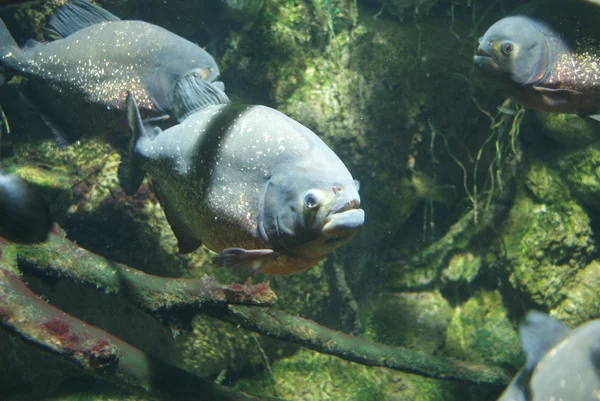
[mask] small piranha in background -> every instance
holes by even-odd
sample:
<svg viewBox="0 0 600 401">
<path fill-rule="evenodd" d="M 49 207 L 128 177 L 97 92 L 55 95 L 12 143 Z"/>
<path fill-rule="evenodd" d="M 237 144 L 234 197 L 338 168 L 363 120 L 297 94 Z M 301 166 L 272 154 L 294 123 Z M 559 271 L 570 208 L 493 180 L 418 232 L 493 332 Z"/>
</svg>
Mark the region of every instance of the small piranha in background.
<svg viewBox="0 0 600 401">
<path fill-rule="evenodd" d="M 317 263 L 335 249 L 351 240 L 364 223 L 364 212 L 360 207 L 359 186 L 337 155 L 312 131 L 284 114 L 265 106 L 236 104 L 209 106 L 194 113 L 179 124 L 164 131 L 159 128 L 147 130 L 142 122 L 134 97 L 128 96 L 128 121 L 132 135 L 128 157 L 124 158 L 119 169 L 119 179 L 126 192 L 131 195 L 136 192 L 146 172 L 151 176 L 153 187 L 177 238 L 180 252 L 191 252 L 203 244 L 209 249 L 219 253 L 218 262 L 224 266 L 243 267 L 269 274 L 286 275 L 298 273 Z"/>
<path fill-rule="evenodd" d="M 600 3 L 596 1 L 574 0 L 545 0 L 531 2 L 517 10 L 515 14 L 504 18 L 493 24 L 479 40 L 479 45 L 474 61 L 489 78 L 501 84 L 508 95 L 518 102 L 529 108 L 553 112 L 582 114 L 600 121 L 600 14 Z"/>
<path fill-rule="evenodd" d="M 5 174 L 0 171 L 0 236 L 10 241 L 20 243 L 35 243 L 45 241 L 52 226 L 49 206 L 40 194 L 32 187 L 15 174 Z"/>
<path fill-rule="evenodd" d="M 139 100 L 142 118 L 162 120 L 172 117 L 182 119 L 195 110 L 206 105 L 207 100 L 212 104 L 229 103 L 221 82 L 214 82 L 219 75 L 217 64 L 210 54 L 195 44 L 158 26 L 141 21 L 124 21 L 105 10 L 84 0 L 71 0 L 56 10 L 45 29 L 46 36 L 57 39 L 46 43 L 30 41 L 21 50 L 0 19 L 0 71 L 5 81 L 15 74 L 28 79 L 21 92 L 38 110 L 55 137 L 59 146 L 66 146 L 82 135 L 101 135 L 116 131 L 127 131 L 124 120 L 126 91 L 132 91 Z"/>
<path fill-rule="evenodd" d="M 598 401 L 600 397 L 600 320 L 592 320 L 571 331 L 560 322 L 551 318 L 547 314 L 530 310 L 519 330 L 522 346 L 527 358 L 526 364 L 519 372 L 497 401 L 546 401 L 550 400 L 579 401 Z"/>
</svg>

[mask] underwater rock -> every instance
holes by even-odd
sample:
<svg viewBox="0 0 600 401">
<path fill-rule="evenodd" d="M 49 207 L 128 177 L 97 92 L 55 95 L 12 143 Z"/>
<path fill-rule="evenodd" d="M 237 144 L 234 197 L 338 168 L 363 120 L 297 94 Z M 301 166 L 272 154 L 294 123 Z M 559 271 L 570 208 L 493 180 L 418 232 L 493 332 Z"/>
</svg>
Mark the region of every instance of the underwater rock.
<svg viewBox="0 0 600 401">
<path fill-rule="evenodd" d="M 257 334 L 245 331 L 231 330 L 232 325 L 209 317 L 199 315 L 193 318 L 192 332 L 183 334 L 177 345 L 178 358 L 182 361 L 182 368 L 202 377 L 215 376 L 224 371 L 228 373 L 239 373 L 245 370 L 254 371 L 262 370 L 268 363 L 267 355 L 261 346 L 260 338 Z"/>
<path fill-rule="evenodd" d="M 450 259 L 446 268 L 442 272 L 441 279 L 443 284 L 447 284 L 451 283 L 458 284 L 467 284 L 472 282 L 478 274 L 481 267 L 481 257 L 468 252 L 453 255 Z"/>
<path fill-rule="evenodd" d="M 556 158 L 555 165 L 567 184 L 578 199 L 587 206 L 600 211 L 600 144 L 592 144 L 592 145 L 579 149 L 568 150 L 558 154 Z"/>
<path fill-rule="evenodd" d="M 501 293 L 497 291 L 488 292 L 481 290 L 461 305 L 455 307 L 447 333 L 444 349 L 444 354 L 458 359 L 499 364 L 508 364 L 518 368 L 523 361 L 518 335 L 515 329 L 508 318 L 508 312 L 503 305 Z"/>
<path fill-rule="evenodd" d="M 434 353 L 443 346 L 446 336 L 446 331 L 451 319 L 452 309 L 448 303 L 437 290 L 432 292 L 383 293 L 377 296 L 372 300 L 373 306 L 368 308 L 366 315 L 362 318 L 368 321 L 368 330 L 369 336 L 376 341 L 391 345 L 401 346 L 410 349 L 423 351 L 430 354 Z"/>
<path fill-rule="evenodd" d="M 438 381 L 382 368 L 368 367 L 341 360 L 337 358 L 320 354 L 307 350 L 303 350 L 291 357 L 279 360 L 273 363 L 270 370 L 253 378 L 243 379 L 236 383 L 236 389 L 251 393 L 260 392 L 266 395 L 291 400 L 313 401 L 372 400 L 391 401 L 395 400 L 416 401 L 442 401 L 454 398 L 454 394 L 462 384 Z"/>
<path fill-rule="evenodd" d="M 539 203 L 554 204 L 560 203 L 571 198 L 571 193 L 569 188 L 559 174 L 546 163 L 538 159 L 532 157 L 529 161 L 525 184 L 527 188 Z"/>
<path fill-rule="evenodd" d="M 569 198 L 565 198 L 556 203 L 541 203 L 533 199 L 521 188 L 518 193 L 509 215 L 500 231 L 505 245 L 506 256 L 513 268 L 508 279 L 516 289 L 537 304 L 546 308 L 553 308 L 566 294 L 566 286 L 573 276 L 591 260 L 595 248 L 588 214 L 577 202 Z"/>
<path fill-rule="evenodd" d="M 600 288 L 600 262 L 594 260 L 589 264 L 578 272 L 571 282 L 566 292 L 565 298 L 551 311 L 551 315 L 572 327 L 577 326 L 588 320 L 594 319 L 600 317 L 600 293 L 597 288 Z"/>
<path fill-rule="evenodd" d="M 540 111 L 534 111 L 533 114 L 535 120 L 542 129 L 545 134 L 561 144 L 571 148 L 589 145 L 600 137 L 600 123 L 591 119 L 573 114 L 555 113 Z"/>
</svg>

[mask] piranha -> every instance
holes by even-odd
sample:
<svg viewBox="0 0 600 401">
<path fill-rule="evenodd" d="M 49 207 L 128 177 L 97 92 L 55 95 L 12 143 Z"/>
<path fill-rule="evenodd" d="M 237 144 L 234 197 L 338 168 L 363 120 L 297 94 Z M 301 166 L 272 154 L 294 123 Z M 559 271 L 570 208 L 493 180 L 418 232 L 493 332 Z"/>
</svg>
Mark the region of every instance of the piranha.
<svg viewBox="0 0 600 401">
<path fill-rule="evenodd" d="M 501 84 L 507 94 L 526 107 L 534 109 L 560 113 L 576 113 L 600 120 L 600 24 L 600 5 L 598 1 L 580 0 L 544 0 L 529 3 L 516 11 L 515 15 L 508 16 L 494 23 L 479 40 L 479 46 L 473 60 L 489 78 Z"/>
<path fill-rule="evenodd" d="M 41 116 L 53 133 L 59 146 L 66 146 L 85 134 L 98 136 L 116 131 L 127 131 L 124 120 L 126 91 L 132 91 L 139 101 L 142 118 L 163 120 L 171 117 L 182 119 L 196 109 L 205 106 L 208 98 L 212 104 L 228 103 L 229 100 L 222 90 L 215 92 L 212 87 L 224 89 L 222 83 L 215 81 L 220 73 L 214 58 L 201 47 L 163 28 L 142 21 L 122 20 L 105 10 L 84 0 L 72 0 L 59 8 L 49 20 L 44 34 L 57 40 L 44 43 L 29 41 L 21 50 L 0 19 L 0 71 L 5 81 L 14 75 L 28 78 L 22 93 L 39 111 Z"/>
<path fill-rule="evenodd" d="M 10 241 L 20 243 L 35 243 L 45 241 L 52 226 L 49 206 L 41 195 L 32 187 L 15 174 L 7 174 L 0 171 L 0 236 Z"/>
<path fill-rule="evenodd" d="M 360 207 L 359 186 L 341 160 L 316 134 L 296 121 L 277 111 L 266 106 L 233 104 L 208 106 L 194 113 L 179 124 L 163 131 L 159 128 L 148 130 L 143 124 L 134 96 L 130 95 L 127 100 L 127 119 L 132 134 L 128 155 L 119 167 L 119 179 L 127 194 L 136 193 L 146 171 L 151 177 L 154 189 L 177 239 L 180 253 L 191 252 L 203 244 L 209 249 L 219 253 L 218 262 L 224 266 L 241 267 L 269 274 L 286 275 L 298 273 L 317 263 L 335 249 L 351 240 L 364 223 L 364 212 Z"/>
<path fill-rule="evenodd" d="M 527 362 L 497 401 L 546 401 L 550 400 L 581 401 L 597 401 L 600 396 L 600 320 L 592 320 L 571 331 L 565 325 L 543 313 L 535 311 L 530 311 L 521 325 L 519 331 L 523 349 L 527 356 Z"/>
</svg>

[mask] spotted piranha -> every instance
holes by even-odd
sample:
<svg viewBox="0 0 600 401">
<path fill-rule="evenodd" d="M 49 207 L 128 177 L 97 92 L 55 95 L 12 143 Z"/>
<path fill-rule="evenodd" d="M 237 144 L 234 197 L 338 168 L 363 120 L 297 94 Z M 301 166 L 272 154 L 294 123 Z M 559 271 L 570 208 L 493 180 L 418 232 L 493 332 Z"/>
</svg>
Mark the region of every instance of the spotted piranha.
<svg viewBox="0 0 600 401">
<path fill-rule="evenodd" d="M 521 325 L 519 331 L 523 349 L 527 356 L 527 362 L 497 401 L 547 401 L 551 400 L 578 401 L 597 401 L 600 397 L 600 320 L 592 320 L 571 331 L 560 322 L 551 318 L 546 314 L 535 311 L 530 311 Z"/>
<path fill-rule="evenodd" d="M 128 194 L 135 193 L 146 172 L 151 176 L 153 187 L 177 238 L 180 252 L 191 252 L 203 244 L 209 249 L 219 253 L 218 260 L 224 266 L 243 267 L 269 274 L 288 275 L 300 272 L 315 264 L 341 245 L 352 239 L 364 222 L 364 212 L 360 207 L 359 186 L 337 155 L 311 130 L 283 114 L 266 106 L 233 104 L 209 106 L 194 113 L 179 124 L 164 131 L 157 128 L 149 130 L 143 124 L 133 95 L 127 98 L 127 119 L 132 134 L 128 157 L 122 161 L 119 171 L 120 182 Z"/>
<path fill-rule="evenodd" d="M 29 41 L 21 50 L 0 19 L 0 72 L 5 80 L 15 75 L 27 78 L 23 93 L 37 109 L 61 146 L 68 145 L 82 135 L 100 135 L 116 131 L 127 131 L 124 116 L 127 90 L 133 92 L 139 101 L 140 111 L 144 119 L 183 118 L 196 109 L 205 105 L 205 101 L 218 92 L 222 97 L 211 99 L 215 104 L 230 102 L 223 91 L 213 92 L 211 84 L 219 75 L 219 70 L 213 57 L 201 47 L 163 28 L 142 21 L 122 20 L 105 10 L 84 0 L 71 0 L 57 10 L 49 20 L 45 35 L 57 39 L 44 43 Z M 223 89 L 222 84 L 215 82 L 215 86 Z"/>
<path fill-rule="evenodd" d="M 553 112 L 582 114 L 600 121 L 600 23 L 600 2 L 596 0 L 543 0 L 529 3 L 517 10 L 515 14 L 504 18 L 493 24 L 479 40 L 479 45 L 474 61 L 486 75 L 503 86 L 504 90 L 517 102 L 529 108 Z"/>
</svg>

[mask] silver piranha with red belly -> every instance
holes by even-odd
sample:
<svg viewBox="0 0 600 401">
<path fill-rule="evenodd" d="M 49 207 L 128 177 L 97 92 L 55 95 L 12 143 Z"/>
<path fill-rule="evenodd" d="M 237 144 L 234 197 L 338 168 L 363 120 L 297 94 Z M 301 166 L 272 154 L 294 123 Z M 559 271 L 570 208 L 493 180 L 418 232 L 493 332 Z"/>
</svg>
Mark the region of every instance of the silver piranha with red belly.
<svg viewBox="0 0 600 401">
<path fill-rule="evenodd" d="M 501 84 L 509 96 L 526 107 L 553 112 L 583 114 L 598 120 L 600 112 L 600 8 L 599 2 L 580 0 L 545 0 L 530 3 L 520 9 L 513 15 L 502 19 L 492 25 L 479 41 L 479 47 L 474 61 L 491 79 Z"/>
<path fill-rule="evenodd" d="M 152 183 L 178 241 L 181 252 L 191 252 L 202 244 L 219 254 L 219 260 L 222 265 L 244 267 L 270 274 L 287 275 L 300 272 L 315 264 L 338 247 L 352 239 L 364 222 L 364 212 L 360 207 L 359 186 L 337 155 L 312 131 L 276 110 L 264 106 L 228 105 L 210 106 L 194 113 L 178 125 L 163 131 L 157 128 L 145 130 L 133 97 L 128 100 L 128 119 L 132 135 L 129 157 L 120 165 L 119 177 L 127 193 L 132 194 L 137 190 L 145 171 L 152 177 Z"/>
<path fill-rule="evenodd" d="M 124 118 L 126 92 L 131 90 L 140 101 L 140 109 L 144 118 L 184 118 L 189 112 L 203 106 L 197 99 L 206 99 L 204 92 L 211 92 L 212 86 L 206 84 L 214 81 L 220 73 L 217 64 L 211 55 L 195 44 L 158 26 L 141 21 L 123 21 L 103 9 L 84 0 L 73 0 L 58 9 L 46 28 L 46 34 L 59 39 L 45 43 L 29 42 L 23 49 L 19 48 L 4 24 L 0 20 L 0 71 L 6 79 L 15 74 L 27 78 L 23 91 L 26 96 L 38 109 L 55 136 L 59 145 L 67 145 L 82 135 L 100 135 L 114 131 L 126 130 Z M 213 103 L 228 103 L 227 98 L 221 90 L 222 97 Z"/>
</svg>

